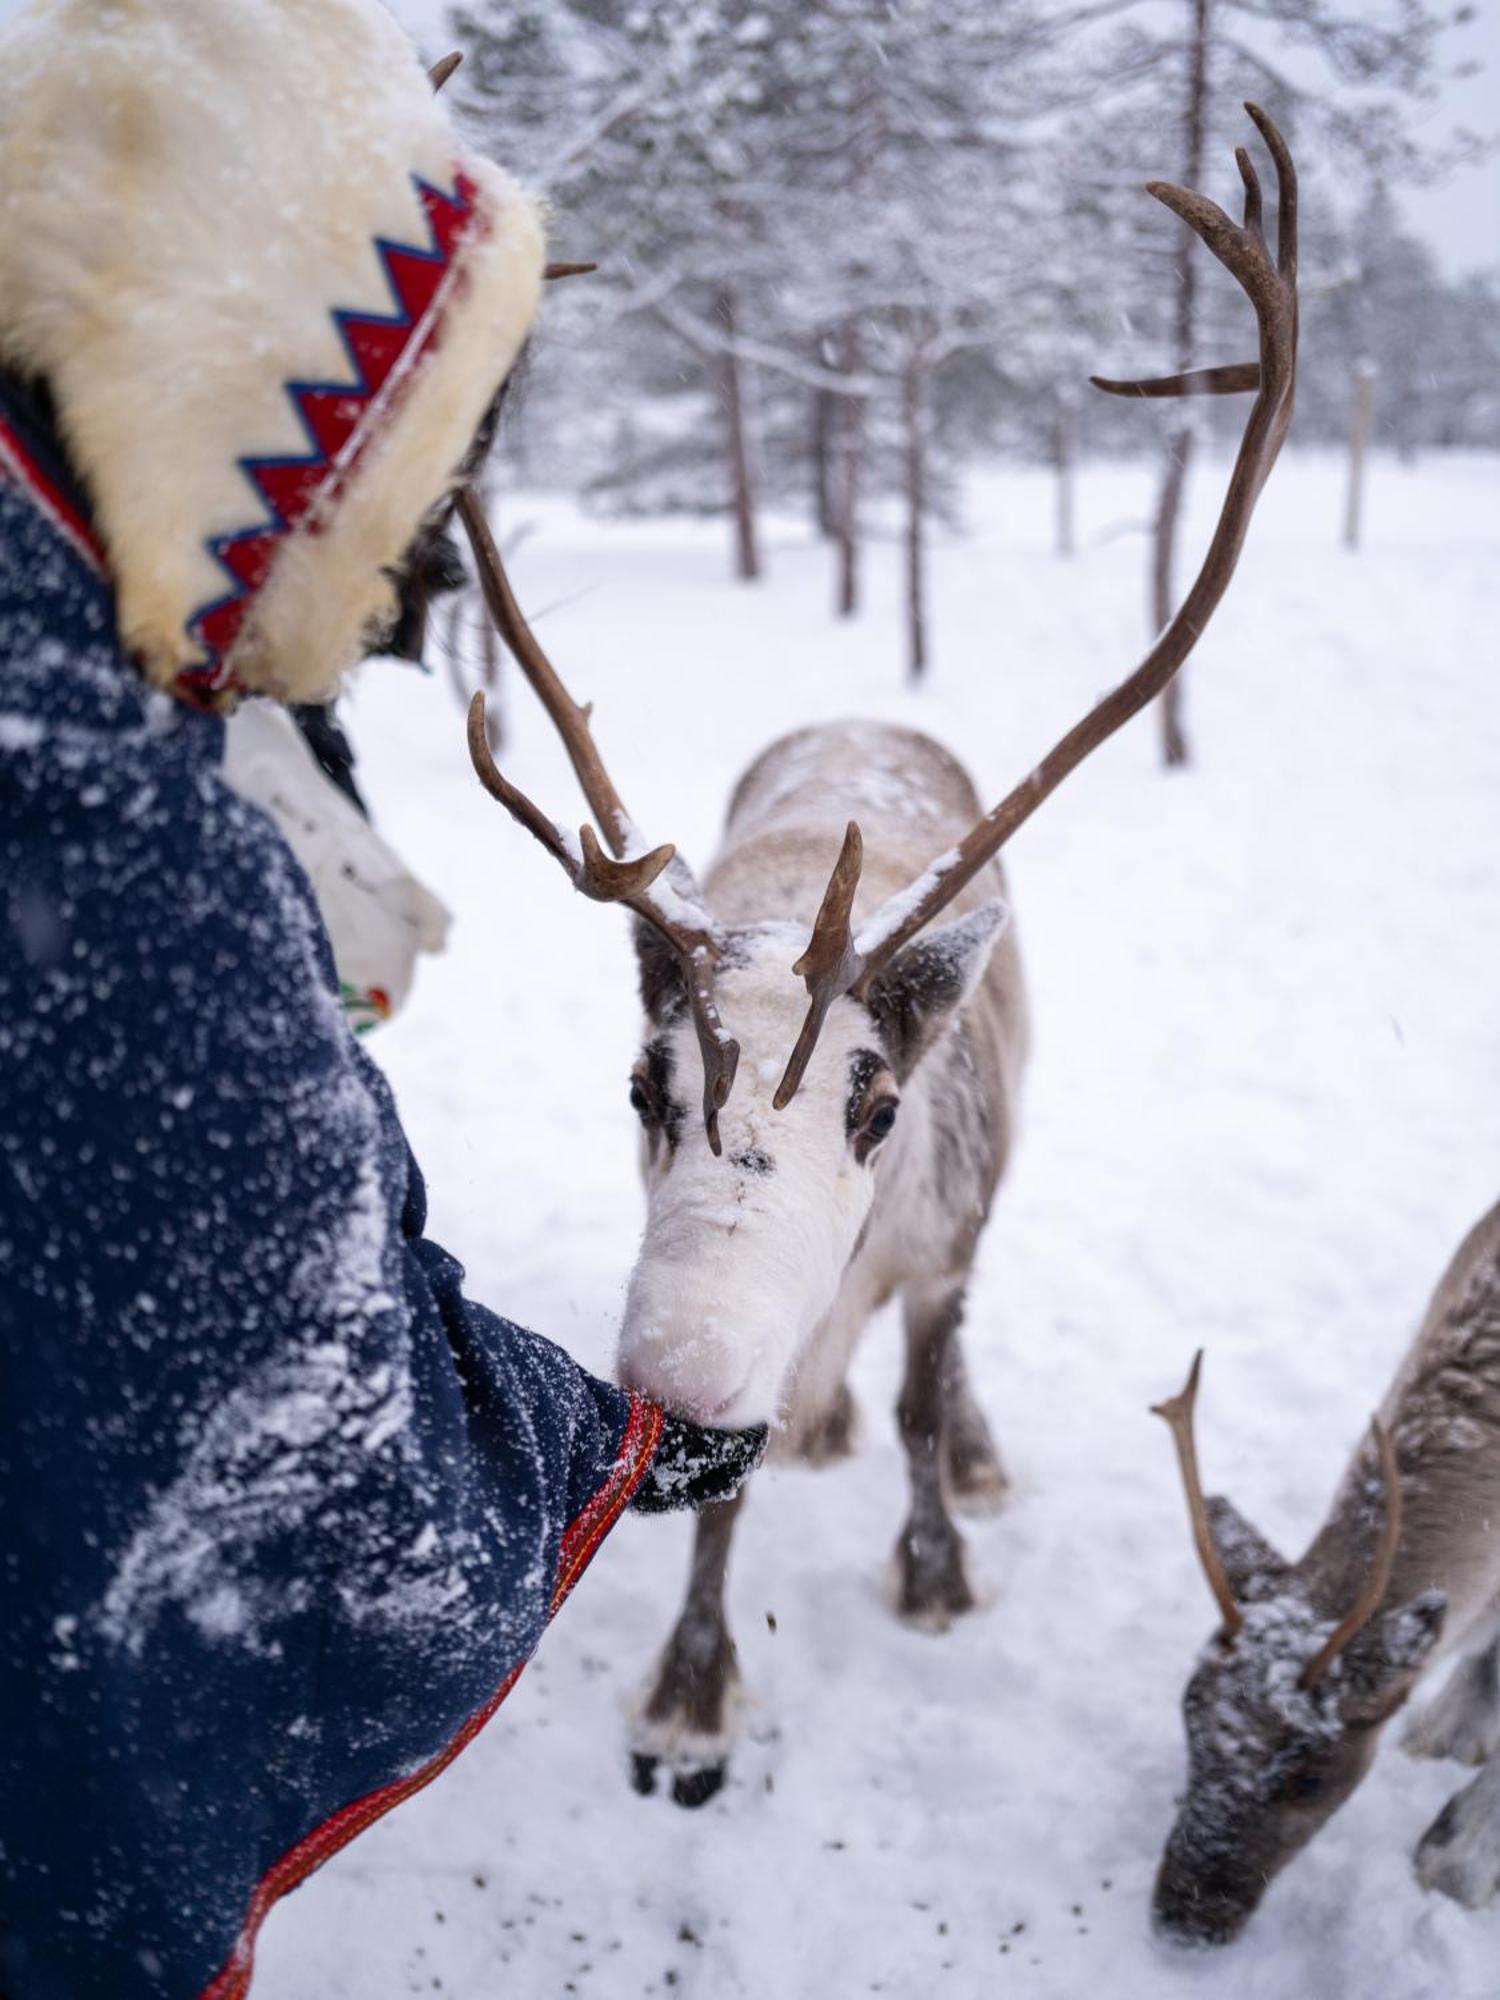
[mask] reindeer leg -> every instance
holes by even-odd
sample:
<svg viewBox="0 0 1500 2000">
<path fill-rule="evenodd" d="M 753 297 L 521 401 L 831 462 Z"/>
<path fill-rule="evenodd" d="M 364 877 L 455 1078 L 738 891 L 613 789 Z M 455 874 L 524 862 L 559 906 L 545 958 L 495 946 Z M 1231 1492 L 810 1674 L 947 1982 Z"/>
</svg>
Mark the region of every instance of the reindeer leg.
<svg viewBox="0 0 1500 2000">
<path fill-rule="evenodd" d="M 1424 1888 L 1439 1891 L 1468 1908 L 1480 1908 L 1493 1901 L 1500 1890 L 1500 1758 L 1492 1758 L 1472 1781 L 1452 1797 L 1417 1846 L 1415 1861 L 1417 1876 Z"/>
<path fill-rule="evenodd" d="M 847 1383 L 843 1382 L 837 1389 L 831 1403 L 812 1421 L 804 1424 L 792 1441 L 791 1449 L 799 1459 L 812 1466 L 821 1467 L 852 1456 L 855 1449 L 859 1418 L 858 1405 Z"/>
<path fill-rule="evenodd" d="M 733 1528 L 744 1497 L 744 1486 L 734 1498 L 704 1507 L 698 1516 L 688 1590 L 682 1612 L 661 1659 L 653 1688 L 632 1735 L 634 1789 L 646 1796 L 654 1790 L 657 1765 L 664 1761 L 672 1773 L 672 1797 L 679 1806 L 695 1807 L 706 1803 L 724 1783 L 730 1742 L 729 1710 L 738 1679 L 736 1655 L 725 1617 L 724 1592 Z"/>
<path fill-rule="evenodd" d="M 941 1464 L 945 1413 L 944 1378 L 951 1341 L 963 1314 L 962 1286 L 939 1291 L 911 1290 L 903 1300 L 908 1364 L 897 1408 L 898 1427 L 907 1456 L 911 1490 L 911 1512 L 896 1546 L 898 1612 L 904 1618 L 934 1630 L 944 1630 L 954 1617 L 972 1608 L 974 1600 L 965 1574 L 962 1539 L 949 1514 L 944 1496 Z"/>
<path fill-rule="evenodd" d="M 859 1407 L 847 1380 L 853 1353 L 874 1309 L 889 1295 L 857 1261 L 846 1276 L 832 1308 L 813 1334 L 789 1382 L 789 1401 L 773 1449 L 779 1457 L 794 1457 L 812 1466 L 823 1466 L 853 1455 L 859 1432 Z"/>
<path fill-rule="evenodd" d="M 942 1462 L 948 1490 L 955 1507 L 965 1512 L 986 1513 L 998 1510 L 1009 1484 L 988 1421 L 973 1394 L 957 1322 L 950 1336 L 942 1381 L 943 1406 Z"/>
<path fill-rule="evenodd" d="M 1413 1757 L 1454 1760 L 1476 1766 L 1484 1765 L 1500 1746 L 1500 1635 L 1462 1659 L 1439 1694 L 1410 1720 L 1401 1738 L 1402 1748 Z"/>
<path fill-rule="evenodd" d="M 1476 1766 L 1485 1765 L 1500 1746 L 1500 1637 L 1496 1637 L 1460 1662 L 1439 1694 L 1412 1718 L 1402 1736 L 1402 1748 L 1413 1757 L 1454 1760 Z"/>
</svg>

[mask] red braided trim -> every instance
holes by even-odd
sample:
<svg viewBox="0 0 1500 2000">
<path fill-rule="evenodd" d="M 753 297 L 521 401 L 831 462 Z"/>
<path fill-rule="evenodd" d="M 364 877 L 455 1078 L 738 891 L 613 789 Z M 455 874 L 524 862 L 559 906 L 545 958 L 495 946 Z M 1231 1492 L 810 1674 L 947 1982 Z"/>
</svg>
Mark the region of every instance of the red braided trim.
<svg viewBox="0 0 1500 2000">
<path fill-rule="evenodd" d="M 260 515 L 243 527 L 210 538 L 205 546 L 230 586 L 227 592 L 199 606 L 187 620 L 187 634 L 203 651 L 203 659 L 180 670 L 175 686 L 212 705 L 211 697 L 241 685 L 228 662 L 258 595 L 289 536 L 319 534 L 375 440 L 384 434 L 425 358 L 442 343 L 450 303 L 465 281 L 460 256 L 472 241 L 489 233 L 490 219 L 479 206 L 477 185 L 458 167 L 451 193 L 413 176 L 429 240 L 410 244 L 377 237 L 375 245 L 395 310 L 386 314 L 340 308 L 332 314 L 351 370 L 346 380 L 290 381 L 283 386 L 310 448 L 300 456 L 241 457 L 239 467 L 260 505 Z"/>
<path fill-rule="evenodd" d="M 42 469 L 15 432 L 0 413 L 0 472 L 29 495 L 36 507 L 94 573 L 107 581 L 107 566 L 103 548 L 90 523 Z"/>
<path fill-rule="evenodd" d="M 517 1682 L 526 1661 L 517 1665 L 492 1697 L 466 1721 L 448 1744 L 414 1773 L 371 1792 L 342 1808 L 301 1840 L 267 1871 L 255 1890 L 230 1960 L 202 1992 L 199 2000 L 243 2000 L 249 1990 L 257 1935 L 270 1907 L 374 1822 L 432 1782 L 484 1728 Z M 644 1477 L 661 1438 L 662 1410 L 634 1394 L 619 1454 L 604 1483 L 564 1533 L 548 1617 L 553 1618 Z"/>
</svg>

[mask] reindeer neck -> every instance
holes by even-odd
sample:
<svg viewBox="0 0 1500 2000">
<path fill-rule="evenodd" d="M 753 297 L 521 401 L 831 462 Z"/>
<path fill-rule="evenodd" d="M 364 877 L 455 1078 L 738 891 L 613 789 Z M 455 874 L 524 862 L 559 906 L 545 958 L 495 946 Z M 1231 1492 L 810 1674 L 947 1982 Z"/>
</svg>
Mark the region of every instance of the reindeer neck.
<svg viewBox="0 0 1500 2000">
<path fill-rule="evenodd" d="M 1442 1590 L 1450 1599 L 1450 1634 L 1500 1597 L 1500 1209 L 1497 1204 L 1459 1248 L 1430 1305 L 1422 1326 L 1382 1406 L 1381 1415 L 1395 1444 L 1401 1477 L 1402 1537 L 1385 1605 L 1397 1605 L 1426 1589 Z M 1383 1517 L 1383 1493 L 1373 1441 L 1367 1436 L 1354 1455 L 1326 1520 L 1298 1567 L 1316 1603 L 1330 1608 L 1348 1602 L 1365 1574 Z"/>
<path fill-rule="evenodd" d="M 952 755 L 931 739 L 909 729 L 857 720 L 805 729 L 770 746 L 744 775 L 735 791 L 722 845 L 705 885 L 718 917 L 731 925 L 787 920 L 810 925 L 821 901 L 847 822 L 858 821 L 864 837 L 864 867 L 856 914 L 863 914 L 900 889 L 967 831 L 980 809 L 972 784 Z M 979 882 L 954 911 L 995 893 L 995 882 Z"/>
</svg>

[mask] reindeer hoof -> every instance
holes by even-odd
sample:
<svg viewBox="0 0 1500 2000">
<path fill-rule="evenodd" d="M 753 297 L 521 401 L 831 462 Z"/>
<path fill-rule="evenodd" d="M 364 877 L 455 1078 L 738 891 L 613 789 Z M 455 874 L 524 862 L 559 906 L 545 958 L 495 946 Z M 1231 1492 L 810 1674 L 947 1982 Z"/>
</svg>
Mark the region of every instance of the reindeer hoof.
<svg viewBox="0 0 1500 2000">
<path fill-rule="evenodd" d="M 707 1803 L 723 1788 L 727 1774 L 727 1763 L 719 1762 L 697 1768 L 676 1770 L 671 1773 L 671 1796 L 674 1803 L 686 1809 L 695 1809 Z M 654 1755 L 637 1752 L 631 1758 L 631 1783 L 635 1792 L 644 1797 L 654 1796 L 661 1759 Z"/>
<path fill-rule="evenodd" d="M 1416 1872 L 1422 1887 L 1444 1894 L 1465 1907 L 1477 1910 L 1493 1901 L 1500 1890 L 1500 1839 L 1493 1814 L 1493 1786 L 1483 1774 L 1451 1799 L 1419 1843 L 1415 1857 Z"/>
<path fill-rule="evenodd" d="M 647 1797 L 656 1790 L 659 1771 L 664 1775 L 675 1803 L 686 1808 L 702 1806 L 723 1787 L 734 1742 L 740 1690 L 731 1647 L 726 1641 L 724 1649 L 714 1655 L 719 1671 L 706 1678 L 664 1672 L 645 1710 L 633 1722 L 630 1740 L 632 1783 L 637 1792 Z"/>
<path fill-rule="evenodd" d="M 908 1529 L 897 1544 L 897 1610 L 901 1619 L 932 1632 L 945 1631 L 957 1617 L 973 1609 L 976 1601 L 966 1575 L 962 1539 L 951 1527 L 948 1534 L 935 1537 Z"/>
<path fill-rule="evenodd" d="M 678 1806 L 688 1809 L 697 1809 L 713 1798 L 723 1787 L 726 1776 L 726 1766 L 722 1763 L 690 1771 L 681 1771 L 675 1774 L 672 1787 L 672 1799 Z"/>
</svg>

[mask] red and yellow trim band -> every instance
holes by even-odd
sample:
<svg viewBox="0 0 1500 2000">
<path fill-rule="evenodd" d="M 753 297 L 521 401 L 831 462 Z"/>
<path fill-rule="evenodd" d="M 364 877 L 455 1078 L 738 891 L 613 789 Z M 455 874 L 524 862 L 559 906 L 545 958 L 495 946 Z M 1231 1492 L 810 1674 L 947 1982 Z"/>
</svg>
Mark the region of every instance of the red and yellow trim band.
<svg viewBox="0 0 1500 2000">
<path fill-rule="evenodd" d="M 108 572 L 103 548 L 90 523 L 44 470 L 0 411 L 0 475 L 6 476 L 32 499 L 33 503 L 79 558 L 100 578 L 107 580 Z"/>
<path fill-rule="evenodd" d="M 484 1728 L 518 1680 L 527 1662 L 520 1662 L 488 1701 L 468 1718 L 448 1744 L 410 1776 L 392 1782 L 346 1805 L 308 1834 L 267 1871 L 255 1889 L 231 1957 L 200 1995 L 200 2000 L 242 2000 L 249 1993 L 257 1935 L 271 1907 L 374 1822 L 436 1779 Z M 551 1622 L 648 1471 L 661 1437 L 664 1416 L 658 1407 L 633 1395 L 619 1455 L 604 1483 L 564 1533 L 548 1616 Z"/>
</svg>

